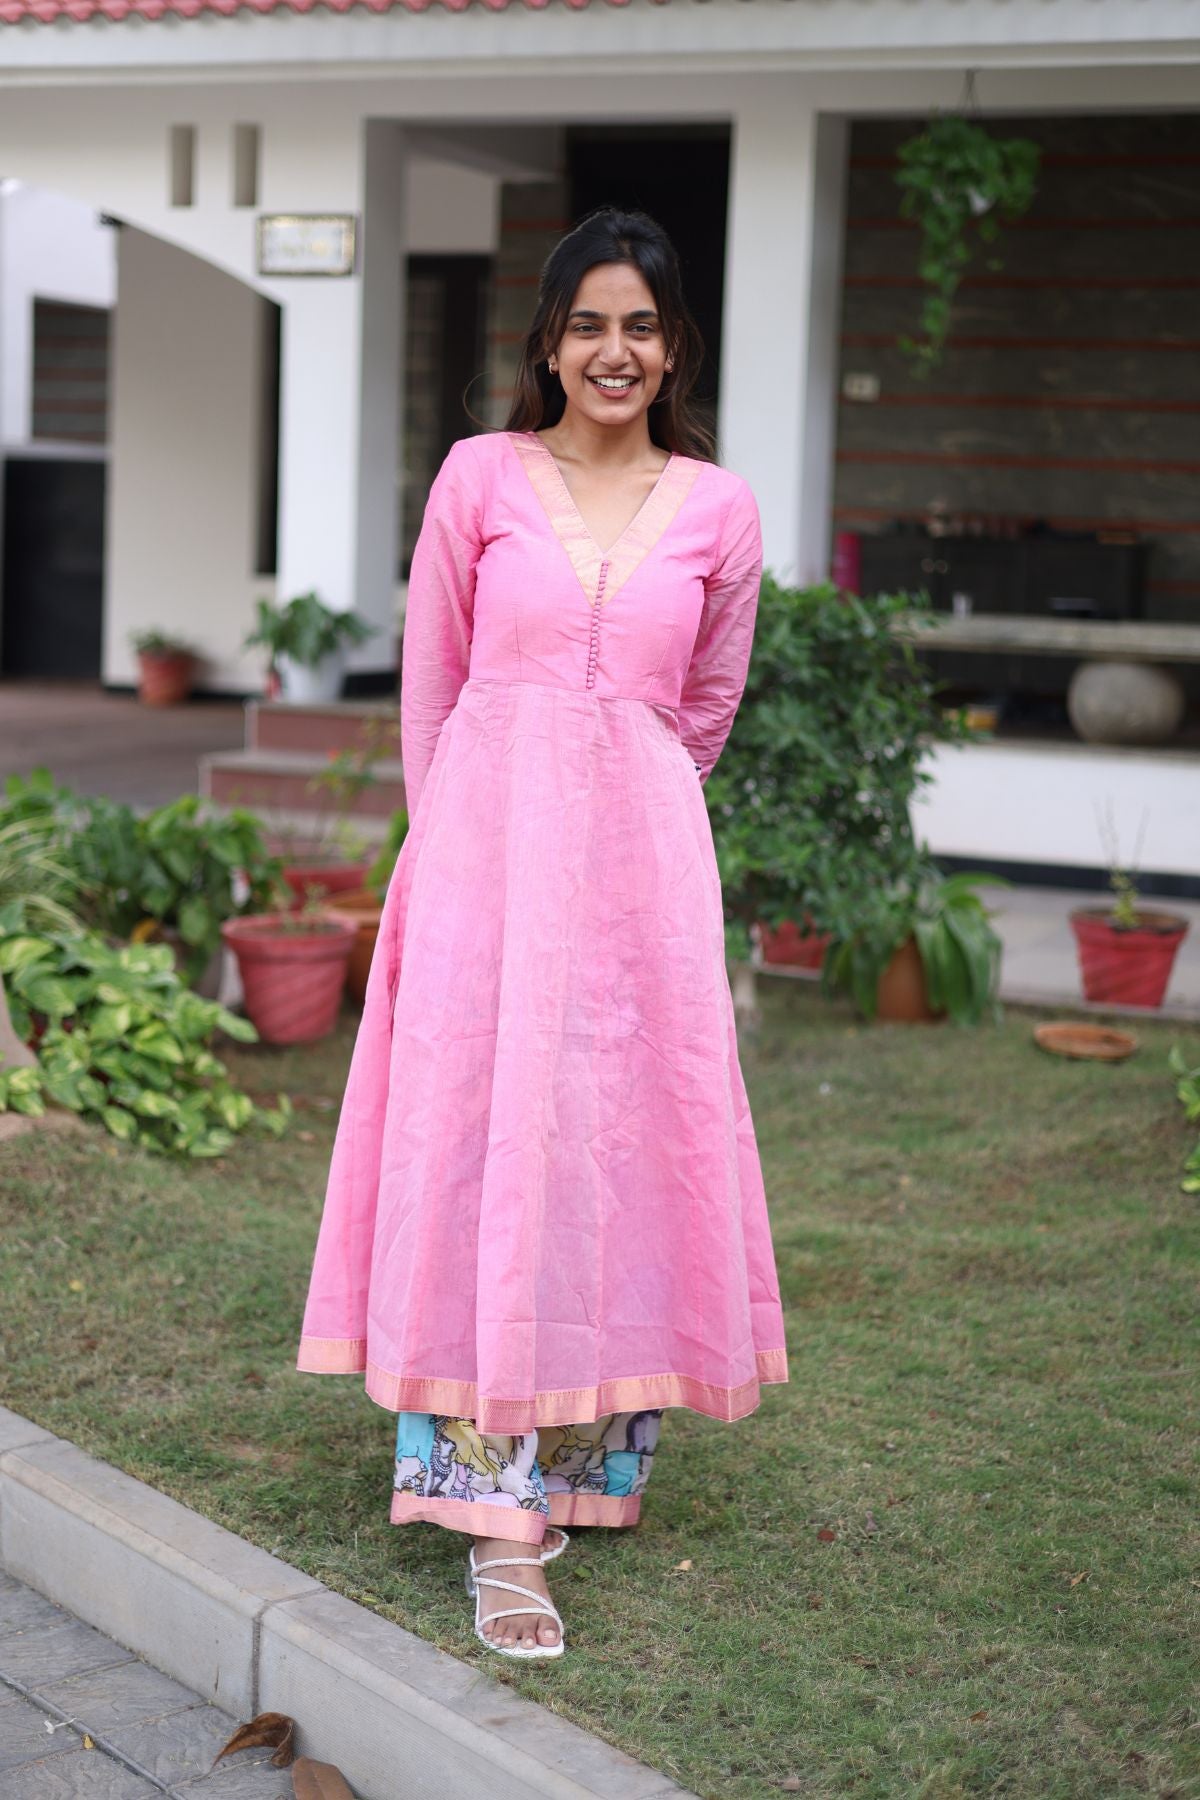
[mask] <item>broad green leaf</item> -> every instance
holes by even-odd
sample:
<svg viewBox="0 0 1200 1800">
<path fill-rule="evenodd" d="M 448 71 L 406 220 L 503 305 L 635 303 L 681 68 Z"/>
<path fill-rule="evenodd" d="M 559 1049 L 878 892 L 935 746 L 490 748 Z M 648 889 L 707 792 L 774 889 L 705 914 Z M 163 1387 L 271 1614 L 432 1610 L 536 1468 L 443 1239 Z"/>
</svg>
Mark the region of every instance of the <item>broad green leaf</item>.
<svg viewBox="0 0 1200 1800">
<path fill-rule="evenodd" d="M 7 938 L 0 942 L 0 974 L 8 975 L 39 961 L 44 961 L 53 956 L 53 946 L 45 939 L 25 936 Z"/>
<path fill-rule="evenodd" d="M 123 1141 L 132 1141 L 137 1135 L 137 1121 L 132 1113 L 117 1105 L 106 1105 L 102 1111 L 102 1117 L 105 1125 L 112 1135 Z"/>
</svg>

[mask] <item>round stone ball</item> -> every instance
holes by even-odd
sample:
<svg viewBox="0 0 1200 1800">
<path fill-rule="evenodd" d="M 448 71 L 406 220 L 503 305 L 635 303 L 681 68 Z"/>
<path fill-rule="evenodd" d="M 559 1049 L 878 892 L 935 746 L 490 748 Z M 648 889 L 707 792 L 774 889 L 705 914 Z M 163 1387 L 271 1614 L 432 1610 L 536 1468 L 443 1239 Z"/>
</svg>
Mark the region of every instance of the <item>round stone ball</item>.
<svg viewBox="0 0 1200 1800">
<path fill-rule="evenodd" d="M 1166 742 L 1178 731 L 1185 713 L 1185 695 L 1181 683 L 1172 672 L 1148 663 L 1115 661 L 1092 661 L 1079 665 L 1070 682 L 1067 699 L 1069 718 L 1080 738 L 1093 743 L 1142 745 Z"/>
</svg>

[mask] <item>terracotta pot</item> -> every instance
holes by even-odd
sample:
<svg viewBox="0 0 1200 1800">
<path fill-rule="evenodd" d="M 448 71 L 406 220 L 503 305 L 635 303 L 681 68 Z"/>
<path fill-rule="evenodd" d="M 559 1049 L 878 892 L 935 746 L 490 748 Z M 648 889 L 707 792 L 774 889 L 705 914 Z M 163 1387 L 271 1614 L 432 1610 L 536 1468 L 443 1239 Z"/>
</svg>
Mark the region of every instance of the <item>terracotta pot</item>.
<svg viewBox="0 0 1200 1800">
<path fill-rule="evenodd" d="M 944 1018 L 945 1014 L 931 1009 L 928 1002 L 924 968 L 915 937 L 909 937 L 896 950 L 880 978 L 877 991 L 877 1019 L 886 1022 L 933 1022 Z"/>
<path fill-rule="evenodd" d="M 138 653 L 139 677 L 139 699 L 146 705 L 161 707 L 177 705 L 187 700 L 191 692 L 195 663 L 191 653 L 164 653 L 143 651 Z"/>
<path fill-rule="evenodd" d="M 312 860 L 284 861 L 283 878 L 295 896 L 295 905 L 298 909 L 310 897 L 323 900 L 335 895 L 362 889 L 371 863 L 365 859 L 351 862 L 317 858 Z"/>
<path fill-rule="evenodd" d="M 1070 913 L 1070 926 L 1075 936 L 1085 999 L 1093 1002 L 1158 1008 L 1164 1000 L 1177 952 L 1189 928 L 1189 921 L 1176 914 L 1138 909 L 1135 929 L 1119 929 L 1113 924 L 1110 908 L 1082 908 Z"/>
<path fill-rule="evenodd" d="M 334 912 L 323 912 L 297 930 L 294 914 L 251 915 L 228 920 L 221 927 L 223 939 L 236 955 L 242 979 L 246 1011 L 263 1041 L 272 1044 L 310 1043 L 331 1034 L 336 1024 L 350 954 L 357 930 L 353 920 Z"/>
<path fill-rule="evenodd" d="M 820 970 L 832 934 L 813 931 L 810 915 L 801 923 L 786 921 L 775 929 L 760 923 L 758 929 L 763 960 L 765 964 Z"/>
<path fill-rule="evenodd" d="M 356 925 L 356 936 L 349 960 L 347 980 L 348 991 L 360 1005 L 364 1002 L 367 981 L 376 943 L 383 905 L 374 892 L 367 888 L 333 895 L 329 902 L 330 909 L 353 919 Z"/>
</svg>

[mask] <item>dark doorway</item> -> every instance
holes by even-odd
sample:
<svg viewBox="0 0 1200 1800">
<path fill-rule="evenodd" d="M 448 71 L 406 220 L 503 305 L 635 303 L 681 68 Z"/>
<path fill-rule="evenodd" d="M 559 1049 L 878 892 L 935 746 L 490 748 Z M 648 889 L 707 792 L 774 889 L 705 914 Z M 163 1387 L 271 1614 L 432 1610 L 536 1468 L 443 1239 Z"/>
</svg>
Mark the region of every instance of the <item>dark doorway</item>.
<svg viewBox="0 0 1200 1800">
<path fill-rule="evenodd" d="M 404 438 L 401 448 L 404 471 L 400 577 L 406 580 L 429 488 L 453 442 L 479 429 L 465 408 L 483 416 L 488 400 L 480 376 L 486 365 L 487 304 L 491 259 L 481 255 L 410 255 L 407 265 Z"/>
<path fill-rule="evenodd" d="M 730 143 L 726 126 L 641 128 L 578 128 L 568 134 L 568 165 L 572 219 L 576 220 L 600 205 L 611 204 L 644 210 L 665 229 L 679 252 L 686 298 L 706 344 L 706 362 L 696 391 L 714 419 L 719 377 Z"/>
<path fill-rule="evenodd" d="M 105 463 L 102 459 L 30 458 L 13 458 L 4 465 L 2 607 L 0 626 L 0 667 L 5 675 L 48 679 L 101 677 Z"/>
</svg>

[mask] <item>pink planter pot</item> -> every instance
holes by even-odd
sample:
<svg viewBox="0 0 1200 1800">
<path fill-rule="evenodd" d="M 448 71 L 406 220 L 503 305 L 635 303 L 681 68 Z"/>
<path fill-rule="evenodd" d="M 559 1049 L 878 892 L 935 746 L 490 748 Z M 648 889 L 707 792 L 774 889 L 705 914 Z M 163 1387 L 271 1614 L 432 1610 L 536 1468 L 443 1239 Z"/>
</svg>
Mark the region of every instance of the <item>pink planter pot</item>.
<svg viewBox="0 0 1200 1800">
<path fill-rule="evenodd" d="M 830 934 L 812 931 L 809 924 L 799 924 L 788 921 L 773 929 L 760 922 L 759 931 L 763 962 L 769 965 L 793 967 L 816 970 L 821 968 L 827 947 L 831 939 Z"/>
<path fill-rule="evenodd" d="M 1132 929 L 1115 928 L 1108 908 L 1080 909 L 1069 915 L 1075 937 L 1085 998 L 1092 1002 L 1138 1006 L 1150 1009 L 1160 1007 L 1164 999 L 1177 952 L 1190 927 L 1188 921 L 1175 914 L 1138 910 L 1138 925 Z"/>
<path fill-rule="evenodd" d="M 335 1027 L 357 928 L 353 919 L 332 912 L 318 914 L 304 930 L 296 930 L 294 915 L 268 914 L 231 919 L 222 925 L 222 937 L 237 957 L 244 991 L 246 1012 L 264 1042 L 278 1045 L 313 1042 L 330 1034 Z"/>
<path fill-rule="evenodd" d="M 310 896 L 317 899 L 325 899 L 332 895 L 359 890 L 364 886 L 370 863 L 365 860 L 353 862 L 320 861 L 284 863 L 283 878 L 295 896 L 297 907 L 302 906 Z"/>
</svg>

